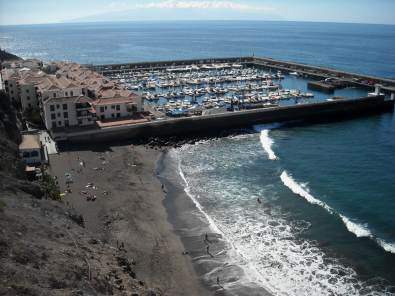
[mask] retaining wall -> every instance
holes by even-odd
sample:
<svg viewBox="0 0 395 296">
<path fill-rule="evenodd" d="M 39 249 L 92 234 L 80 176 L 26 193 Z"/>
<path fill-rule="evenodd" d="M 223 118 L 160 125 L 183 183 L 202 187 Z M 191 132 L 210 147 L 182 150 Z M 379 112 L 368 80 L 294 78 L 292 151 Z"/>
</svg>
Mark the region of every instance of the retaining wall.
<svg viewBox="0 0 395 296">
<path fill-rule="evenodd" d="M 384 96 L 378 96 L 347 100 L 341 100 L 299 105 L 233 112 L 206 116 L 191 117 L 149 122 L 127 126 L 98 129 L 69 133 L 60 135 L 71 142 L 88 142 L 112 140 L 150 137 L 157 136 L 166 136 L 188 134 L 207 131 L 214 129 L 225 129 L 250 126 L 259 123 L 282 122 L 296 120 L 322 120 L 344 118 L 382 112 L 392 112 L 394 108 L 394 101 L 390 100 L 384 100 Z"/>
</svg>

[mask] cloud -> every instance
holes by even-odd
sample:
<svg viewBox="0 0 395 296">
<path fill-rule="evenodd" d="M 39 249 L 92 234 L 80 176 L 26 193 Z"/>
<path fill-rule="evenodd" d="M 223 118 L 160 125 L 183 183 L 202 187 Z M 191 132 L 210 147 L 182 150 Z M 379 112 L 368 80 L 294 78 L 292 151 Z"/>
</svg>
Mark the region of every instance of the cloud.
<svg viewBox="0 0 395 296">
<path fill-rule="evenodd" d="M 164 0 L 164 1 L 144 3 L 145 4 L 132 4 L 127 2 L 121 1 L 114 1 L 109 3 L 105 8 L 106 11 L 120 11 L 128 9 L 137 9 L 141 8 L 148 9 L 192 9 L 196 10 L 213 9 L 226 9 L 238 11 L 271 11 L 275 10 L 271 7 L 263 6 L 237 3 L 232 1 L 209 1 L 187 0 Z"/>
<path fill-rule="evenodd" d="M 138 7 L 145 8 L 153 8 L 176 9 L 221 9 L 242 10 L 274 10 L 270 7 L 256 6 L 247 4 L 243 4 L 237 3 L 230 1 L 189 1 L 169 0 L 159 2 L 153 2 L 145 4 L 138 5 Z"/>
</svg>

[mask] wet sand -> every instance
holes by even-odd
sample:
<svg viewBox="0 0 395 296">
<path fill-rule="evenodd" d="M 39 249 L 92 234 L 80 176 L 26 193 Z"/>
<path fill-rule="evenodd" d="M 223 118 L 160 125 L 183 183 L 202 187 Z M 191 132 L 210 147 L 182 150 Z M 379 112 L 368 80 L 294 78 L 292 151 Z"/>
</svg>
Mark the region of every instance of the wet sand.
<svg viewBox="0 0 395 296">
<path fill-rule="evenodd" d="M 72 206 L 78 212 L 82 214 L 87 228 L 96 234 L 97 238 L 107 242 L 116 247 L 124 247 L 128 255 L 136 262 L 135 269 L 137 277 L 145 282 L 148 286 L 160 289 L 164 295 L 213 295 L 203 285 L 194 269 L 190 256 L 185 254 L 184 246 L 169 220 L 172 211 L 167 212 L 163 204 L 166 190 L 154 174 L 157 160 L 162 152 L 140 146 L 107 146 L 103 144 L 90 147 L 81 147 L 70 149 L 57 155 L 50 155 L 51 173 L 57 177 L 62 192 L 68 188 L 65 174 L 70 174 L 72 181 L 69 187 L 71 191 L 64 196 L 64 201 Z"/>
<path fill-rule="evenodd" d="M 243 270 L 235 260 L 237 251 L 232 248 L 231 243 L 224 238 L 220 230 L 210 224 L 206 216 L 197 207 L 193 200 L 189 197 L 185 191 L 185 182 L 179 174 L 179 168 L 173 157 L 170 157 L 167 153 L 163 153 L 158 162 L 157 169 L 158 178 L 165 186 L 167 194 L 164 204 L 169 214 L 169 220 L 173 226 L 175 231 L 183 243 L 188 254 L 192 259 L 193 265 L 198 275 L 203 281 L 204 285 L 211 291 L 213 295 L 246 296 L 270 296 L 271 293 L 259 286 L 246 277 Z"/>
</svg>

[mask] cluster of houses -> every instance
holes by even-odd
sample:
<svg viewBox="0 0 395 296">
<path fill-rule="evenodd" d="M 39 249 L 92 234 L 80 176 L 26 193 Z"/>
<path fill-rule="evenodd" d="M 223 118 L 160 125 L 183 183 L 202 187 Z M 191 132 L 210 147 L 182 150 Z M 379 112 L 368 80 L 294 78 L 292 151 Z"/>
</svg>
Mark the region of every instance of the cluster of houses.
<svg viewBox="0 0 395 296">
<path fill-rule="evenodd" d="M 61 130 L 69 130 L 75 128 L 96 126 L 99 122 L 114 122 L 134 117 L 143 111 L 142 97 L 126 89 L 115 82 L 108 79 L 96 72 L 86 69 L 77 63 L 59 62 L 52 62 L 44 65 L 40 60 L 31 59 L 29 60 L 21 60 L 2 63 L 1 75 L 3 88 L 12 101 L 20 105 L 23 111 L 34 110 L 39 112 L 47 130 L 52 133 Z"/>
<path fill-rule="evenodd" d="M 78 131 L 82 129 L 97 128 L 130 124 L 147 120 L 143 113 L 142 97 L 130 91 L 115 82 L 108 79 L 98 73 L 85 68 L 79 64 L 66 62 L 51 62 L 46 64 L 36 59 L 1 62 L 0 89 L 6 92 L 14 105 L 19 107 L 25 115 L 34 113 L 41 119 L 49 133 L 53 136 L 58 133 Z M 35 175 L 39 170 L 36 166 L 46 163 L 48 159 L 48 150 L 50 146 L 56 144 L 48 135 L 43 137 L 42 133 L 28 132 L 22 135 L 22 141 L 20 145 L 20 155 L 26 166 L 26 173 Z"/>
</svg>

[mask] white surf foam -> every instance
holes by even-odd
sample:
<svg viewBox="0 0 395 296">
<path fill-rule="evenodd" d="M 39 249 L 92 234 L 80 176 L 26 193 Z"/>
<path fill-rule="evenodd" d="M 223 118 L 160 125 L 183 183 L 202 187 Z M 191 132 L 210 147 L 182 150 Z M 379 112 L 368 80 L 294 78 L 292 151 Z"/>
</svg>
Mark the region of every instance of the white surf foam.
<svg viewBox="0 0 395 296">
<path fill-rule="evenodd" d="M 377 242 L 385 251 L 395 254 L 395 244 L 393 243 L 389 243 L 384 240 L 380 239 L 375 240 L 377 241 Z"/>
<path fill-rule="evenodd" d="M 261 186 L 245 186 L 244 181 L 240 183 L 230 179 L 212 178 L 211 170 L 204 170 L 205 165 L 200 164 L 202 159 L 209 161 L 210 157 L 203 153 L 204 157 L 196 157 L 202 150 L 194 146 L 190 151 L 180 150 L 176 152 L 179 174 L 185 184 L 185 191 L 208 222 L 212 230 L 222 235 L 224 241 L 229 245 L 228 256 L 225 266 L 240 266 L 244 271 L 245 276 L 229 285 L 225 285 L 226 289 L 232 289 L 232 284 L 235 288 L 241 283 L 259 285 L 270 291 L 274 295 L 362 295 L 365 288 L 370 288 L 369 284 L 359 281 L 355 271 L 340 264 L 337 260 L 329 258 L 312 242 L 306 241 L 300 241 L 297 234 L 309 227 L 309 223 L 302 221 L 291 221 L 284 219 L 283 215 L 274 208 L 268 214 L 255 204 L 249 206 L 250 201 L 255 201 L 258 195 L 265 204 L 265 194 L 261 191 Z M 310 202 L 321 206 L 326 205 L 328 210 L 333 211 L 329 206 L 315 198 L 304 184 L 299 184 L 284 171 L 281 178 L 293 192 L 301 196 Z M 212 164 L 214 168 L 222 163 L 216 163 L 214 159 Z M 211 155 L 216 161 L 219 155 Z M 208 202 L 206 209 L 203 202 Z M 195 166 L 203 167 L 196 170 Z M 380 293 L 371 293 L 372 296 Z M 217 205 L 210 207 L 213 203 Z"/>
<path fill-rule="evenodd" d="M 233 264 L 242 263 L 248 265 L 249 269 L 249 273 L 245 274 L 249 282 L 253 282 L 258 279 L 258 281 L 262 283 L 262 287 L 267 291 L 274 295 L 273 291 L 271 289 L 268 285 L 264 285 L 262 279 L 260 279 L 261 275 L 259 271 L 251 263 L 248 258 L 234 243 L 230 238 L 217 224 L 204 210 L 204 208 L 197 199 L 197 196 L 191 193 L 191 188 L 189 183 L 181 167 L 181 160 L 174 148 L 172 151 L 178 162 L 178 172 L 181 178 L 185 184 L 184 190 L 187 195 L 194 203 L 196 207 L 199 211 L 204 217 L 209 224 L 210 229 L 214 232 L 220 234 L 225 242 L 227 243 L 231 250 L 227 250 L 232 254 L 228 258 L 232 258 Z M 220 251 L 216 256 L 220 254 L 223 251 Z M 240 282 L 244 281 L 240 278 Z"/>
<path fill-rule="evenodd" d="M 322 207 L 332 214 L 334 213 L 333 209 L 325 203 L 317 199 L 312 195 L 309 192 L 307 188 L 302 188 L 306 186 L 304 186 L 296 182 L 287 172 L 288 171 L 283 171 L 280 177 L 284 185 L 288 187 L 292 192 L 306 199 L 309 203 L 318 205 Z"/>
<path fill-rule="evenodd" d="M 263 148 L 266 152 L 268 154 L 268 158 L 271 160 L 277 160 L 278 158 L 275 154 L 272 148 L 273 143 L 274 145 L 274 141 L 271 137 L 270 139 L 269 132 L 273 129 L 278 128 L 282 125 L 278 123 L 277 123 L 272 124 L 260 125 L 255 125 L 254 128 L 256 131 L 260 132 L 260 141 Z"/>
<path fill-rule="evenodd" d="M 349 231 L 353 233 L 358 237 L 368 237 L 372 238 L 373 237 L 372 234 L 365 224 L 364 225 L 351 221 L 350 219 L 343 215 L 339 214 L 343 222 L 348 230 Z"/>
<path fill-rule="evenodd" d="M 222 235 L 223 235 L 223 233 L 218 227 L 215 223 L 213 219 L 204 211 L 202 206 L 201 205 L 197 200 L 194 195 L 190 193 L 190 189 L 189 184 L 181 168 L 181 164 L 179 160 L 178 167 L 178 172 L 185 184 L 184 190 L 194 203 L 195 205 L 198 209 L 204 216 L 208 222 L 210 227 L 213 231 Z"/>
<path fill-rule="evenodd" d="M 274 142 L 269 136 L 269 131 L 271 130 L 262 130 L 260 135 L 260 139 L 263 149 L 267 152 L 269 160 L 277 160 L 278 158 L 275 154 L 273 150 L 272 151 L 272 146 Z"/>
<path fill-rule="evenodd" d="M 353 233 L 358 238 L 362 237 L 366 237 L 370 238 L 375 241 L 378 245 L 388 252 L 395 253 L 395 244 L 387 242 L 373 235 L 371 231 L 366 224 L 357 223 L 353 221 L 349 218 L 341 214 L 335 212 L 330 206 L 323 202 L 317 199 L 309 193 L 308 189 L 303 185 L 298 183 L 284 170 L 280 177 L 285 186 L 287 186 L 294 193 L 304 198 L 309 202 L 320 206 L 327 210 L 330 213 L 334 215 L 338 215 L 341 219 L 349 232 Z"/>
</svg>

